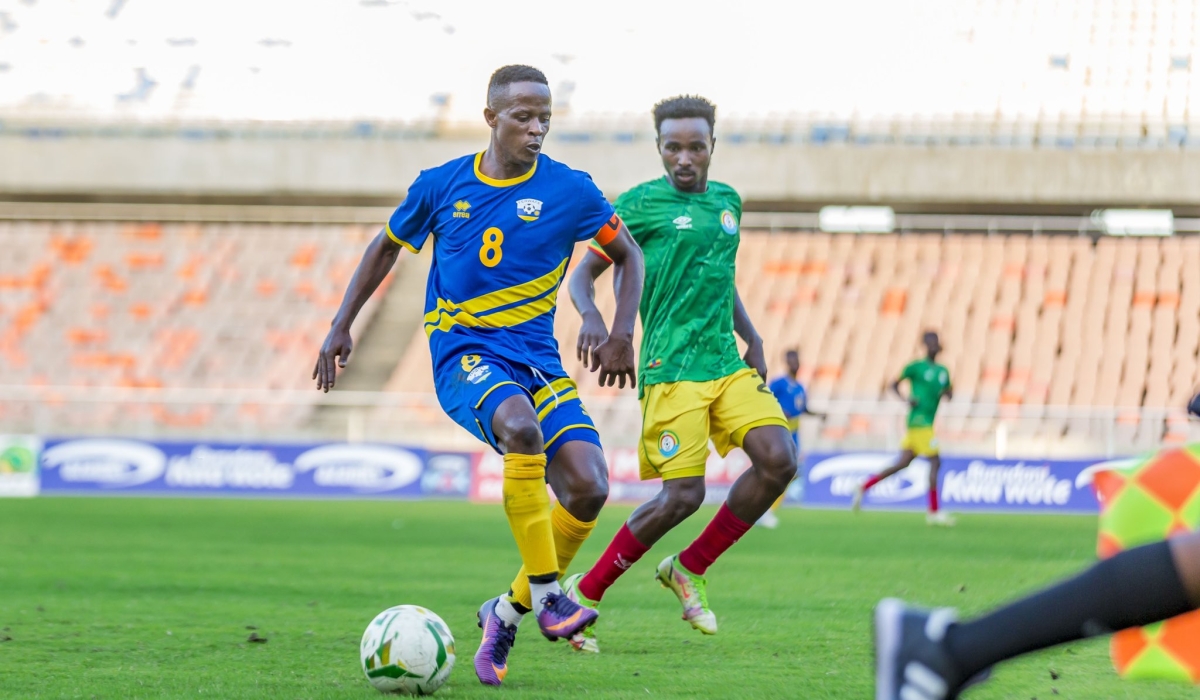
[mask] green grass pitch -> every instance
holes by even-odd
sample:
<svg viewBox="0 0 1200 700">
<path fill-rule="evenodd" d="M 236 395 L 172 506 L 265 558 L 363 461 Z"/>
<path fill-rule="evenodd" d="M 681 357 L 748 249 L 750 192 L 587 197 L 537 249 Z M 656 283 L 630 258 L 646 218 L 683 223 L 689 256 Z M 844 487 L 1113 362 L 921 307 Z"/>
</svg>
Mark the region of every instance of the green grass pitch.
<svg viewBox="0 0 1200 700">
<path fill-rule="evenodd" d="M 976 612 L 1080 568 L 1094 556 L 1095 519 L 1076 517 L 963 516 L 956 530 L 929 530 L 919 514 L 784 511 L 778 531 L 753 531 L 710 570 L 710 601 L 720 620 L 720 635 L 705 638 L 681 621 L 676 600 L 651 579 L 657 562 L 692 539 L 714 511 L 706 507 L 654 549 L 609 592 L 602 609 L 599 656 L 574 654 L 565 643 L 549 644 L 527 622 L 512 653 L 508 680 L 501 690 L 479 686 L 470 664 L 478 639 L 474 613 L 481 601 L 505 589 L 519 561 L 500 507 L 443 502 L 322 502 L 230 500 L 44 498 L 0 501 L 0 629 L 0 698 L 376 698 L 359 669 L 358 642 L 367 623 L 383 608 L 402 603 L 426 605 L 444 618 L 457 638 L 457 665 L 441 694 L 445 697 L 598 698 L 693 697 L 764 698 L 867 698 L 871 696 L 870 612 L 877 599 L 889 595 Z M 1181 685 L 1122 683 L 1109 668 L 1106 641 L 1092 640 L 1038 654 L 1002 668 L 992 683 L 966 696 L 972 699 L 1029 698 L 1195 698 L 1195 690 Z M 572 570 L 581 570 L 593 561 L 630 509 L 609 507 Z M 270 640 L 265 645 L 247 642 L 251 631 Z"/>
</svg>

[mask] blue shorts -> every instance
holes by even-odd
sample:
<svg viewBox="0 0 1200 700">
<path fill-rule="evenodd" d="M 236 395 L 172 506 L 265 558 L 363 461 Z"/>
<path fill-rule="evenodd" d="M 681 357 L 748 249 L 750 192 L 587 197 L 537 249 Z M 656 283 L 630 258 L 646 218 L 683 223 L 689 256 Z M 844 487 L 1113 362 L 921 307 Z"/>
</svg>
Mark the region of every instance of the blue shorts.
<svg viewBox="0 0 1200 700">
<path fill-rule="evenodd" d="M 499 451 L 492 426 L 494 412 L 502 402 L 514 395 L 523 395 L 532 403 L 540 421 L 547 463 L 551 463 L 560 447 L 570 441 L 579 440 L 601 447 L 598 432 L 581 401 L 574 380 L 565 376 L 548 376 L 523 365 L 508 363 L 482 351 L 477 354 L 466 354 L 455 364 L 447 364 L 446 370 L 436 373 L 435 382 L 438 399 L 446 413 L 457 423 L 476 437 Z"/>
</svg>

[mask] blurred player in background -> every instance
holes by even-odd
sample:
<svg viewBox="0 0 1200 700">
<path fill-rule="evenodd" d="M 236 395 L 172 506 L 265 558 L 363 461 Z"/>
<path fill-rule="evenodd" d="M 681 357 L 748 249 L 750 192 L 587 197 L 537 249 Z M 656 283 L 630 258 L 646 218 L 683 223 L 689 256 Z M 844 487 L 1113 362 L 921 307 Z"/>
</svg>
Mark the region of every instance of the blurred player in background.
<svg viewBox="0 0 1200 700">
<path fill-rule="evenodd" d="M 613 332 L 593 352 L 593 371 L 599 368 L 601 384 L 636 382 L 632 338 L 643 277 L 643 256 L 619 218 L 586 173 L 573 170 L 540 154 L 551 116 L 551 95 L 544 74 L 529 66 L 505 66 L 491 76 L 484 115 L 492 133 L 488 149 L 421 172 L 383 231 L 369 246 L 354 275 L 320 353 L 314 375 L 320 390 L 334 387 L 335 363 L 344 368 L 351 351 L 350 327 L 356 315 L 392 267 L 402 247 L 416 254 L 432 233 L 436 242 L 427 288 L 425 321 L 439 403 L 458 424 L 504 455 L 503 495 L 505 511 L 524 564 L 509 593 L 485 602 L 477 615 L 484 635 L 474 662 L 481 683 L 499 686 L 507 672 L 507 658 L 523 613 L 536 609 L 540 632 L 551 640 L 571 636 L 594 622 L 598 613 L 563 596 L 558 580 L 592 529 L 607 495 L 607 468 L 596 429 L 580 401 L 576 387 L 563 368 L 553 330 L 557 293 L 576 242 L 593 238 L 618 268 L 614 279 L 617 301 Z M 552 511 L 545 485 L 548 481 L 559 499 Z"/>
<path fill-rule="evenodd" d="M 1151 624 L 1184 614 L 1200 606 L 1200 531 L 1128 550 L 1100 562 L 1079 575 L 974 620 L 958 623 L 954 609 L 921 610 L 894 599 L 882 600 L 875 610 L 876 700 L 949 700 L 975 681 L 984 679 L 992 665 L 1030 652 L 1084 638 Z M 1189 412 L 1200 418 L 1200 394 L 1189 403 Z"/>
<path fill-rule="evenodd" d="M 941 349 L 937 332 L 926 331 L 921 339 L 926 349 L 926 358 L 909 363 L 903 370 L 900 377 L 891 384 L 892 391 L 905 400 L 900 390 L 901 381 L 909 381 L 909 395 L 906 399 L 910 406 L 907 422 L 907 431 L 901 444 L 902 452 L 897 462 L 887 469 L 868 478 L 855 492 L 851 508 L 856 512 L 860 509 L 865 493 L 878 483 L 908 467 L 915 457 L 925 457 L 929 464 L 929 495 L 927 521 L 930 525 L 954 526 L 954 518 L 939 510 L 937 486 L 940 467 L 940 455 L 934 428 L 936 413 L 943 397 L 952 398 L 953 393 L 948 369 L 935 361 Z"/>
<path fill-rule="evenodd" d="M 590 571 L 563 581 L 568 594 L 592 608 L 598 605 L 607 588 L 657 541 L 697 510 L 705 498 L 705 473 L 710 437 L 721 455 L 740 445 L 753 463 L 737 480 L 715 517 L 691 546 L 659 563 L 656 579 L 679 598 L 685 620 L 705 634 L 717 633 L 716 617 L 708 606 L 705 574 L 709 566 L 756 522 L 785 489 L 796 471 L 795 448 L 781 409 L 764 382 L 766 370 L 762 341 L 745 311 L 735 288 L 735 262 L 740 240 L 741 198 L 732 187 L 707 179 L 714 140 L 715 106 L 701 97 L 682 96 L 658 102 L 653 111 L 665 176 L 637 186 L 619 197 L 615 208 L 645 253 L 647 279 L 640 310 L 643 328 L 640 369 L 643 423 L 639 449 L 642 479 L 662 479 L 662 491 L 634 512 Z M 594 280 L 610 265 L 611 257 L 600 246 L 592 246 L 570 280 L 571 297 L 583 318 L 578 347 L 582 359 L 605 342 L 607 331 L 594 299 Z M 577 649 L 598 651 L 594 634 L 571 639 Z M 739 356 L 735 332 L 749 345 L 744 357 Z"/>
<path fill-rule="evenodd" d="M 805 415 L 809 415 L 820 418 L 826 418 L 825 414 L 809 410 L 806 388 L 798 379 L 800 367 L 800 357 L 798 349 L 791 349 L 786 352 L 785 357 L 787 373 L 770 382 L 769 388 L 779 402 L 791 430 L 797 454 L 797 477 L 803 479 L 800 433 L 800 418 Z M 777 528 L 779 520 L 776 512 L 783 502 L 786 492 L 772 506 L 755 524 L 768 529 Z"/>
</svg>

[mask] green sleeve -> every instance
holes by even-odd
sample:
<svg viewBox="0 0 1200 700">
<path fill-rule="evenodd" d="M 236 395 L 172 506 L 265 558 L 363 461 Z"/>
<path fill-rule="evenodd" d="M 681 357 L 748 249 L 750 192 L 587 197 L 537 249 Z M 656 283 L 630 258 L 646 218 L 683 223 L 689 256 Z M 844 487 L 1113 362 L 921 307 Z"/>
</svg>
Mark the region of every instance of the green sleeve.
<svg viewBox="0 0 1200 700">
<path fill-rule="evenodd" d="M 903 368 L 900 376 L 900 380 L 904 380 L 907 379 L 911 381 L 913 377 L 915 367 L 917 363 L 915 362 L 911 362 Z"/>
<path fill-rule="evenodd" d="M 614 205 L 615 211 L 625 224 L 636 243 L 643 245 L 653 228 L 647 225 L 642 214 L 643 209 L 640 188 L 634 188 L 624 193 L 618 197 Z"/>
</svg>

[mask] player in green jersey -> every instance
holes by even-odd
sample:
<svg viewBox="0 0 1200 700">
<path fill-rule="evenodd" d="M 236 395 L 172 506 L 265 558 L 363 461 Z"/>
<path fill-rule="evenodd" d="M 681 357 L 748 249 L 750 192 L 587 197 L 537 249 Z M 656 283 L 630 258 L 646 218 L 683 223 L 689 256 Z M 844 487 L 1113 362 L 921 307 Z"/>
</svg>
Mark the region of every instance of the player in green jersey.
<svg viewBox="0 0 1200 700">
<path fill-rule="evenodd" d="M 795 447 L 780 406 L 764 382 L 766 368 L 762 342 L 741 303 L 735 287 L 735 263 L 740 237 L 741 199 L 733 187 L 707 179 L 713 145 L 714 106 L 703 98 L 687 96 L 664 100 L 653 108 L 659 150 L 667 175 L 635 187 L 618 198 L 615 208 L 644 253 L 646 276 L 640 311 L 643 329 L 639 373 L 643 426 L 639 447 L 642 479 L 662 479 L 662 491 L 635 511 L 588 574 L 569 577 L 562 586 L 574 600 L 596 607 L 607 588 L 660 538 L 696 511 L 705 498 L 705 472 L 710 438 L 722 455 L 740 445 L 753 465 L 737 479 L 714 519 L 688 548 L 661 561 L 656 579 L 675 593 L 683 607 L 683 618 L 703 633 L 716 634 L 716 618 L 708 606 L 704 574 L 709 566 L 761 517 L 786 488 L 796 472 Z M 593 246 L 570 280 L 571 297 L 583 318 L 577 349 L 584 364 L 608 334 L 594 300 L 594 280 L 611 264 L 604 251 Z M 576 649 L 598 650 L 593 633 L 571 639 Z M 749 345 L 744 357 L 739 352 L 734 331 Z"/>
<path fill-rule="evenodd" d="M 909 466 L 915 457 L 925 457 L 929 464 L 929 509 L 926 520 L 930 525 L 953 526 L 954 518 L 939 510 L 937 483 L 940 466 L 939 447 L 934 431 L 934 419 L 942 398 L 952 398 L 952 388 L 948 369 L 935 361 L 941 349 L 937 332 L 927 331 L 922 338 L 927 352 L 926 358 L 909 363 L 891 387 L 898 396 L 905 398 L 900 392 L 900 383 L 907 380 L 910 387 L 908 402 L 910 406 L 907 423 L 907 431 L 901 444 L 902 452 L 897 462 L 887 469 L 868 478 L 855 492 L 852 508 L 859 511 L 865 493 L 876 484 Z"/>
</svg>

